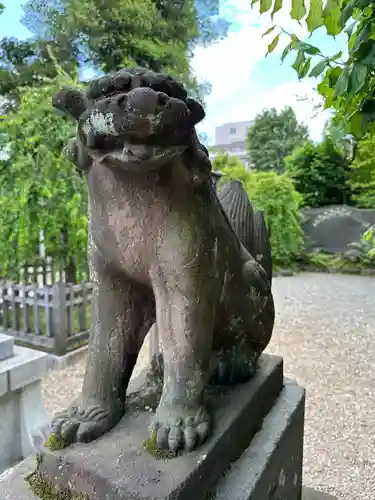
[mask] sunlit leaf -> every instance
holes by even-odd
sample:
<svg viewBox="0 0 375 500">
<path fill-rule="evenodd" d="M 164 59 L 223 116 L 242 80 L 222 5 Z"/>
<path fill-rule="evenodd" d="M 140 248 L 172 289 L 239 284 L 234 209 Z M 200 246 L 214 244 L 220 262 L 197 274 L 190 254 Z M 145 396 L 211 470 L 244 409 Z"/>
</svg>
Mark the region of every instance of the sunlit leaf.
<svg viewBox="0 0 375 500">
<path fill-rule="evenodd" d="M 326 27 L 328 34 L 332 35 L 336 35 L 341 32 L 342 28 L 340 24 L 340 18 L 341 12 L 336 0 L 328 0 L 324 9 L 324 24 Z"/>
<path fill-rule="evenodd" d="M 279 41 L 280 35 L 278 34 L 272 41 L 268 46 L 267 55 L 273 52 L 277 46 L 277 45 Z"/>
<path fill-rule="evenodd" d="M 285 57 L 289 54 L 293 47 L 293 43 L 291 41 L 284 49 L 281 56 L 281 61 L 284 61 Z"/>
<path fill-rule="evenodd" d="M 299 21 L 305 16 L 306 12 L 305 3 L 304 5 L 304 0 L 292 0 L 292 7 L 290 13 L 292 19 Z"/>
<path fill-rule="evenodd" d="M 272 20 L 274 16 L 278 11 L 280 11 L 281 10 L 283 2 L 283 0 L 275 0 L 274 5 L 271 16 Z"/>
<path fill-rule="evenodd" d="M 300 70 L 298 73 L 299 78 L 304 78 L 308 73 L 310 68 L 311 62 L 311 58 L 308 58 L 305 62 L 300 69 Z"/>
<path fill-rule="evenodd" d="M 268 30 L 262 34 L 262 37 L 266 36 L 271 33 L 273 32 L 273 31 L 276 27 L 276 25 L 275 25 L 271 27 Z"/>
<path fill-rule="evenodd" d="M 297 72 L 298 74 L 301 69 L 302 65 L 305 61 L 305 56 L 303 51 L 301 50 L 299 50 L 297 54 L 297 56 L 292 66 Z"/>
<path fill-rule="evenodd" d="M 266 12 L 271 9 L 272 5 L 272 0 L 260 0 L 260 13 L 262 13 Z"/>
<path fill-rule="evenodd" d="M 323 14 L 323 4 L 322 0 L 311 0 L 310 5 L 309 12 L 306 21 L 307 26 L 310 33 L 320 26 L 324 25 Z"/>
</svg>

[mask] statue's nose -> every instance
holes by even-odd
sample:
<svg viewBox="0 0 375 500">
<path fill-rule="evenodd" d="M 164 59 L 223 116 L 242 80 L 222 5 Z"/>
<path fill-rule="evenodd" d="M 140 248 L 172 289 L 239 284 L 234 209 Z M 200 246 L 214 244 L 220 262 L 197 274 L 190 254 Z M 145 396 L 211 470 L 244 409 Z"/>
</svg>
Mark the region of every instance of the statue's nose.
<svg viewBox="0 0 375 500">
<path fill-rule="evenodd" d="M 121 107 L 122 108 L 126 106 L 128 98 L 127 93 L 122 93 L 116 97 L 116 102 L 117 106 Z"/>
<path fill-rule="evenodd" d="M 159 107 L 163 107 L 167 106 L 170 100 L 170 97 L 166 94 L 162 92 L 157 92 L 157 104 Z"/>
</svg>

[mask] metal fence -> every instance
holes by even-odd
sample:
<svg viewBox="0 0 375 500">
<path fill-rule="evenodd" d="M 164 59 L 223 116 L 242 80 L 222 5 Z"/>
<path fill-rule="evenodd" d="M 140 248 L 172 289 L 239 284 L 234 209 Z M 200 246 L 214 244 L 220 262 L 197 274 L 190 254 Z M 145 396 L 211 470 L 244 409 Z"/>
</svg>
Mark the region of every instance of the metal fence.
<svg viewBox="0 0 375 500">
<path fill-rule="evenodd" d="M 77 285 L 67 284 L 61 280 L 52 285 L 39 286 L 36 282 L 31 285 L 2 282 L 0 289 L 0 325 L 5 333 L 13 335 L 18 344 L 45 350 L 57 355 L 61 355 L 80 346 L 88 340 L 89 334 L 91 310 L 91 302 L 93 287 L 92 283 L 84 282 Z"/>
</svg>

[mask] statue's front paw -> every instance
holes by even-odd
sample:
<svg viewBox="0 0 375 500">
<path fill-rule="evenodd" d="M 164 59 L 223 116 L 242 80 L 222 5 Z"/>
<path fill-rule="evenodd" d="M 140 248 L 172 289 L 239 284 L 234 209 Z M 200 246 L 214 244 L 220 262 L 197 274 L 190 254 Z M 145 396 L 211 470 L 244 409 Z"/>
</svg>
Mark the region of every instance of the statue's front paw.
<svg viewBox="0 0 375 500">
<path fill-rule="evenodd" d="M 123 413 L 113 408 L 106 408 L 100 405 L 89 405 L 75 404 L 67 409 L 56 414 L 51 424 L 52 432 L 46 444 L 52 448 L 63 448 L 74 442 L 90 442 L 96 439 L 108 431 L 120 420 Z"/>
<path fill-rule="evenodd" d="M 210 434 L 211 426 L 211 420 L 210 416 L 204 407 L 193 408 L 164 406 L 163 404 L 156 411 L 151 428 L 151 439 L 156 441 L 156 445 L 158 449 L 176 453 L 181 450 L 192 451 L 204 442 Z"/>
</svg>

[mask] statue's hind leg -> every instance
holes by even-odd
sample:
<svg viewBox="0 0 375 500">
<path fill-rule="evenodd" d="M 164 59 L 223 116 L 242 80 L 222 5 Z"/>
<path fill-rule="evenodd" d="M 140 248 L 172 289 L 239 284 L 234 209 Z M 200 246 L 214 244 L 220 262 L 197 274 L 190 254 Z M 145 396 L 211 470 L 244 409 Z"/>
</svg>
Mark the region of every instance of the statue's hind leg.
<svg viewBox="0 0 375 500">
<path fill-rule="evenodd" d="M 261 266 L 253 260 L 247 260 L 243 267 L 243 294 L 239 289 L 238 280 L 232 282 L 233 292 L 231 292 L 231 285 L 229 285 L 227 296 L 222 306 L 222 311 L 218 316 L 214 340 L 214 350 L 212 358 L 212 372 L 211 383 L 217 385 L 233 384 L 247 381 L 254 375 L 258 358 L 268 344 L 272 334 L 275 313 L 273 299 L 265 272 Z"/>
<path fill-rule="evenodd" d="M 145 336 L 154 319 L 154 304 L 151 292 L 131 283 L 124 277 L 100 264 L 96 266 L 92 278 L 95 283 L 92 301 L 93 310 L 87 362 L 81 395 L 70 407 L 56 415 L 52 422 L 52 434 L 62 447 L 74 442 L 88 442 L 97 438 L 112 428 L 123 416 L 126 389 L 129 381 Z"/>
</svg>

